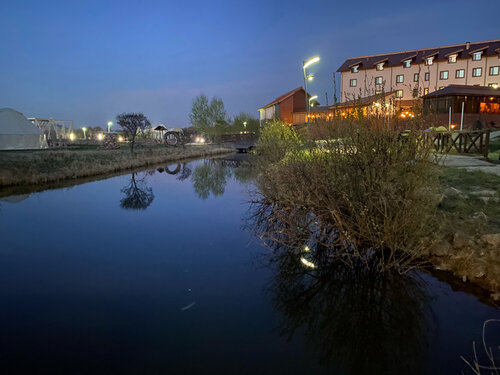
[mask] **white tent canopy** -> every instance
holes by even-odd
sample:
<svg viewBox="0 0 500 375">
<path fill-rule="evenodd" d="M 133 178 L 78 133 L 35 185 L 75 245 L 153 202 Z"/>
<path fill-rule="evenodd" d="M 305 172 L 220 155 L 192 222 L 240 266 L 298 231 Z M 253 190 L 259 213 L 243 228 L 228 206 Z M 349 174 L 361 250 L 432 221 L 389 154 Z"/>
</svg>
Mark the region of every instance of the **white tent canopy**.
<svg viewBox="0 0 500 375">
<path fill-rule="evenodd" d="M 47 143 L 41 130 L 39 129 L 21 113 L 10 108 L 2 108 L 0 111 L 0 150 L 27 149 L 34 149 L 47 148 Z"/>
</svg>

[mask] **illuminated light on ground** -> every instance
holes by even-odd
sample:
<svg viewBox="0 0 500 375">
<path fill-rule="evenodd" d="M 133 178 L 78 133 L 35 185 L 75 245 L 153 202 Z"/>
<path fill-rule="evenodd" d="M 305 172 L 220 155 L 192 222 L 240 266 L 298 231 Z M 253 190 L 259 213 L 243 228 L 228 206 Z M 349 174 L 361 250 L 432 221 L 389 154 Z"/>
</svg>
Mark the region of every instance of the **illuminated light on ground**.
<svg viewBox="0 0 500 375">
<path fill-rule="evenodd" d="M 315 267 L 316 269 L 316 265 L 303 257 L 300 258 L 301 261 L 306 267 L 314 269 Z"/>
</svg>

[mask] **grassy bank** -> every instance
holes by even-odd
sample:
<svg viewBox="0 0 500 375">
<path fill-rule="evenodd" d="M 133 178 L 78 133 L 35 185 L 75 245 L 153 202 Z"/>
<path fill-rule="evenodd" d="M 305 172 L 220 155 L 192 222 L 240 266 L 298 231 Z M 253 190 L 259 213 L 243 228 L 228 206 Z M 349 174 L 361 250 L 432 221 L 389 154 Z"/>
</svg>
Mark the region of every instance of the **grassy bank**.
<svg viewBox="0 0 500 375">
<path fill-rule="evenodd" d="M 232 149 L 221 146 L 211 145 L 187 146 L 183 148 L 169 148 L 161 146 L 138 148 L 133 155 L 128 148 L 116 150 L 99 150 L 91 148 L 83 148 L 67 150 L 8 151 L 0 151 L 0 186 L 27 185 L 42 184 L 105 174 L 168 162 L 186 159 L 231 153 Z"/>
</svg>

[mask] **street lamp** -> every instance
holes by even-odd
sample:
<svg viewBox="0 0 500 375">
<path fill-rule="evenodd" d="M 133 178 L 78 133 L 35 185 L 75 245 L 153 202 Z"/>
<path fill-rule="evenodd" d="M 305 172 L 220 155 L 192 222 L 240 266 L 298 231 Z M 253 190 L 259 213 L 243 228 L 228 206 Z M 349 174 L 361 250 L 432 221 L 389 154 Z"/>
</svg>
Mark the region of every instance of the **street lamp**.
<svg viewBox="0 0 500 375">
<path fill-rule="evenodd" d="M 245 121 L 243 122 L 244 128 L 246 131 L 247 122 Z"/>
<path fill-rule="evenodd" d="M 107 123 L 108 129 L 108 133 L 110 133 L 110 128 L 111 128 L 113 124 L 114 123 L 110 121 Z"/>
<path fill-rule="evenodd" d="M 320 61 L 320 57 L 319 56 L 315 56 L 303 61 L 302 68 L 303 66 L 304 87 L 305 91 L 306 111 L 306 121 L 308 125 L 308 134 L 310 138 L 309 116 L 310 112 L 310 100 L 308 100 L 307 95 L 307 80 L 311 81 L 314 77 L 313 75 L 307 75 L 306 73 L 306 69 L 313 64 L 314 64 Z"/>
<path fill-rule="evenodd" d="M 310 107 L 314 106 L 314 103 L 310 103 L 312 102 L 319 97 L 317 96 L 319 95 L 315 95 L 309 98 L 309 105 Z"/>
<path fill-rule="evenodd" d="M 86 132 L 87 128 L 86 127 L 82 127 L 82 128 L 84 135 L 84 139 L 86 139 Z"/>
</svg>

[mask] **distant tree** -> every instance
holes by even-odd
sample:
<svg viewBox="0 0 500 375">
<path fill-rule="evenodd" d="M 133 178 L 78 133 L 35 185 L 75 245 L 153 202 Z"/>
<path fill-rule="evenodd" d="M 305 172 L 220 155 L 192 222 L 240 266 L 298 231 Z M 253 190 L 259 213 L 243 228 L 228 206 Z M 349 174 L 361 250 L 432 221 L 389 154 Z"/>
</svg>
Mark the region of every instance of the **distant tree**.
<svg viewBox="0 0 500 375">
<path fill-rule="evenodd" d="M 131 153 L 133 153 L 134 146 L 136 137 L 141 130 L 143 131 L 152 125 L 145 115 L 141 113 L 124 113 L 116 116 L 116 122 L 123 130 L 127 135 L 130 141 L 130 145 Z"/>
<path fill-rule="evenodd" d="M 259 120 L 250 114 L 245 112 L 241 112 L 235 116 L 231 125 L 231 131 L 234 132 L 247 131 L 258 134 L 260 129 L 260 125 Z"/>
<path fill-rule="evenodd" d="M 193 102 L 190 117 L 191 124 L 199 131 L 212 136 L 223 133 L 228 126 L 227 115 L 222 99 L 213 97 L 209 103 L 208 98 L 203 94 L 201 94 L 193 100 Z"/>
<path fill-rule="evenodd" d="M 151 204 L 154 199 L 154 195 L 151 187 L 146 186 L 145 181 L 146 175 L 142 178 L 136 178 L 136 174 L 132 173 L 131 179 L 129 184 L 120 191 L 125 194 L 125 197 L 120 200 L 120 206 L 125 209 L 140 210 L 144 210 Z"/>
</svg>

